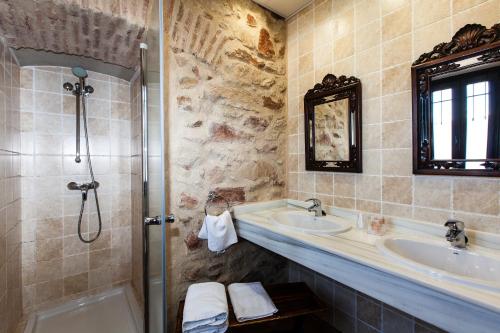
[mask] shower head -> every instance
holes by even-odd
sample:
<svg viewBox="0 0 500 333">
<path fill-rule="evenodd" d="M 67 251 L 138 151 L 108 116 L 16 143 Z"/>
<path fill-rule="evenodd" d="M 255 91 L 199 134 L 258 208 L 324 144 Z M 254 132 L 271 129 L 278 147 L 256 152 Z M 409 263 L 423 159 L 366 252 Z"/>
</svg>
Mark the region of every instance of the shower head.
<svg viewBox="0 0 500 333">
<path fill-rule="evenodd" d="M 87 72 L 84 68 L 80 67 L 73 67 L 72 70 L 72 72 L 76 77 L 81 78 L 86 78 L 88 76 Z"/>
</svg>

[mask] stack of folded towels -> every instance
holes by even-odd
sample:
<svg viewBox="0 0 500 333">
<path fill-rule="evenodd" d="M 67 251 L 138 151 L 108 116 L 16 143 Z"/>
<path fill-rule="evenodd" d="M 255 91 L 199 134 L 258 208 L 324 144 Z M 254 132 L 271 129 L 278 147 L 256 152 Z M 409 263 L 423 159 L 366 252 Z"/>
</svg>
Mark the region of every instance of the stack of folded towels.
<svg viewBox="0 0 500 333">
<path fill-rule="evenodd" d="M 228 327 L 228 307 L 224 285 L 214 282 L 192 284 L 188 289 L 186 297 L 183 315 L 182 333 L 222 333 L 226 331 Z"/>
<path fill-rule="evenodd" d="M 214 282 L 192 284 L 188 289 L 184 306 L 182 330 L 183 333 L 222 333 L 226 331 L 228 327 L 228 305 L 224 285 Z M 240 322 L 271 316 L 279 310 L 276 307 L 260 282 L 252 283 L 234 283 L 228 286 L 228 290 L 236 319 Z"/>
</svg>

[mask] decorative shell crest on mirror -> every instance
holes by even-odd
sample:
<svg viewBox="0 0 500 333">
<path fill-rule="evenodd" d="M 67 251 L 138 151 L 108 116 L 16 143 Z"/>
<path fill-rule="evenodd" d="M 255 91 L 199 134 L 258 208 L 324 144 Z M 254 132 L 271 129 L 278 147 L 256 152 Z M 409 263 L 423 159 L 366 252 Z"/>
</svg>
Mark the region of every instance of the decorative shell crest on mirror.
<svg viewBox="0 0 500 333">
<path fill-rule="evenodd" d="M 461 52 L 487 44 L 494 43 L 500 41 L 500 22 L 488 29 L 484 26 L 479 24 L 468 24 L 463 27 L 455 34 L 450 42 L 444 42 L 435 46 L 432 51 L 421 55 L 413 64 L 414 66 L 447 56 Z"/>
<path fill-rule="evenodd" d="M 348 77 L 344 75 L 337 77 L 332 74 L 327 74 L 323 79 L 321 83 L 318 83 L 311 89 L 306 93 L 306 96 L 316 93 L 329 90 L 334 89 L 340 88 L 352 85 L 361 81 L 353 76 Z"/>
</svg>

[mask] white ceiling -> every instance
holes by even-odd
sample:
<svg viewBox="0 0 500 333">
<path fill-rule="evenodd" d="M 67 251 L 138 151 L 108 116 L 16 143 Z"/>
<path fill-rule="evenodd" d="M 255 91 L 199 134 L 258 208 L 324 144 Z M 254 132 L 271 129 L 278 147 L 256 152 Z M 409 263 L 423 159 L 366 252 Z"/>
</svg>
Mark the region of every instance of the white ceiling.
<svg viewBox="0 0 500 333">
<path fill-rule="evenodd" d="M 311 0 L 253 0 L 253 1 L 266 8 L 285 18 L 288 18 L 292 16 L 311 2 Z"/>
</svg>

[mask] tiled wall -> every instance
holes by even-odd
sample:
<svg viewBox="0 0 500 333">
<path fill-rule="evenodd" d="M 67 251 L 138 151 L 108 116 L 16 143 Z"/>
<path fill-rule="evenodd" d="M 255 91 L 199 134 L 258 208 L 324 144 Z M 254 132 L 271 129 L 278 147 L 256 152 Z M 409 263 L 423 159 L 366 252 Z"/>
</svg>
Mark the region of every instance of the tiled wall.
<svg viewBox="0 0 500 333">
<path fill-rule="evenodd" d="M 88 101 L 88 121 L 92 161 L 96 179 L 101 184 L 98 190 L 103 226 L 102 233 L 97 241 L 89 245 L 82 243 L 77 237 L 77 223 L 81 200 L 81 193 L 67 190 L 66 185 L 69 181 L 88 182 L 90 178 L 86 164 L 83 122 L 81 134 L 82 162 L 75 164 L 75 97 L 61 88 L 64 82 L 75 83 L 76 79 L 68 68 L 52 67 L 23 67 L 21 71 L 21 89 L 22 203 L 23 305 L 25 313 L 48 304 L 81 296 L 129 280 L 131 276 L 131 226 L 130 111 L 130 86 L 128 82 L 90 71 L 87 83 L 96 89 Z M 97 216 L 93 192 L 89 192 L 85 210 L 83 228 L 85 238 L 93 237 L 97 229 Z"/>
<path fill-rule="evenodd" d="M 288 110 L 289 132 L 288 185 L 289 197 L 296 198 L 318 197 L 327 205 L 360 210 L 365 212 L 413 218 L 426 221 L 441 223 L 452 216 L 465 221 L 466 227 L 500 233 L 500 180 L 492 178 L 412 176 L 410 65 L 421 53 L 429 51 L 439 42 L 450 41 L 453 34 L 467 23 L 479 23 L 489 27 L 499 20 L 500 0 L 476 1 L 444 0 L 317 0 L 288 21 Z M 354 75 L 361 79 L 363 92 L 363 174 L 306 172 L 304 166 L 304 137 L 303 96 L 316 82 L 320 82 L 326 73 Z"/>
<path fill-rule="evenodd" d="M 0 38 L 0 333 L 9 333 L 14 331 L 22 314 L 21 293 L 21 209 L 20 146 L 19 90 L 19 67 L 6 46 L 4 40 Z"/>
<path fill-rule="evenodd" d="M 290 262 L 289 271 L 289 282 L 305 282 L 315 293 L 319 297 L 328 305 L 328 311 L 322 314 L 321 318 L 329 323 L 342 333 L 440 333 L 445 332 L 440 329 L 362 293 L 297 264 Z"/>
</svg>

